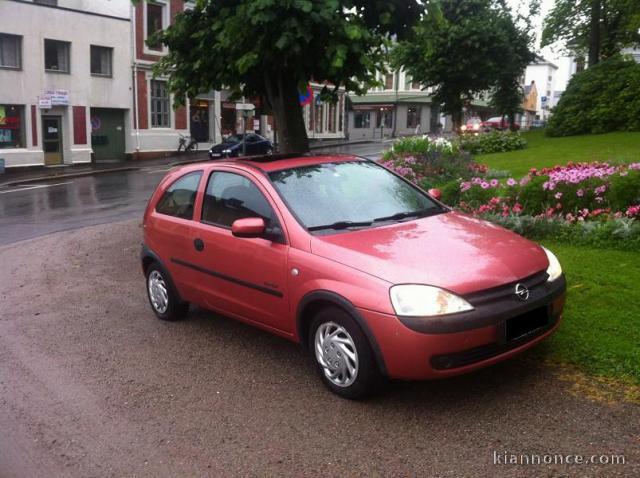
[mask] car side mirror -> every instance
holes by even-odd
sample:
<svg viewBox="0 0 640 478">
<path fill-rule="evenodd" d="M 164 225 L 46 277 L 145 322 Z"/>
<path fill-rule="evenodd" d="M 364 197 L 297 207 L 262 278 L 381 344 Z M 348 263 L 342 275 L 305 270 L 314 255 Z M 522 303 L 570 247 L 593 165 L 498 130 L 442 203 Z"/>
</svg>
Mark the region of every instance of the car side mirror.
<svg viewBox="0 0 640 478">
<path fill-rule="evenodd" d="M 428 190 L 428 194 L 437 200 L 440 200 L 442 195 L 442 193 L 440 189 L 436 188 L 433 188 Z"/>
<path fill-rule="evenodd" d="M 232 224 L 231 231 L 234 236 L 244 238 L 254 238 L 263 236 L 266 229 L 266 225 L 264 219 L 259 217 L 252 217 L 250 218 L 244 218 L 235 220 Z"/>
</svg>

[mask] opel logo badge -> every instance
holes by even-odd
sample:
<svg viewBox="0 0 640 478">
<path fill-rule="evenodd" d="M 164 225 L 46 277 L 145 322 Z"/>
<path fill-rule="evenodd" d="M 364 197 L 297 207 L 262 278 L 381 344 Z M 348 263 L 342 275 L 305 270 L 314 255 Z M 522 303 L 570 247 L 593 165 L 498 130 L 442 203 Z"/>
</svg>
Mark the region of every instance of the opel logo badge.
<svg viewBox="0 0 640 478">
<path fill-rule="evenodd" d="M 520 283 L 517 283 L 515 287 L 515 294 L 519 299 L 523 301 L 527 301 L 529 297 L 530 293 L 528 288 L 524 285 Z"/>
</svg>

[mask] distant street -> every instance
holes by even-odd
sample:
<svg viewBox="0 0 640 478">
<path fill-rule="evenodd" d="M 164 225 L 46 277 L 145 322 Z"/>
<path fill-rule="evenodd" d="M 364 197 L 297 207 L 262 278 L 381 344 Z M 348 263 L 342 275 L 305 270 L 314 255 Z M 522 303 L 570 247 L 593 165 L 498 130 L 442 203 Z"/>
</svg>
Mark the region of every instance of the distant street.
<svg viewBox="0 0 640 478">
<path fill-rule="evenodd" d="M 0 190 L 0 245 L 4 245 L 54 232 L 134 218 L 140 218 L 150 196 L 163 175 L 169 170 L 170 166 L 146 166 L 143 161 L 131 165 L 140 166 L 140 170 L 99 174 L 94 176 L 54 179 L 35 184 L 32 183 Z M 383 150 L 389 143 L 367 143 L 320 149 L 315 149 L 314 153 L 330 152 L 360 155 L 374 159 L 379 158 Z"/>
</svg>

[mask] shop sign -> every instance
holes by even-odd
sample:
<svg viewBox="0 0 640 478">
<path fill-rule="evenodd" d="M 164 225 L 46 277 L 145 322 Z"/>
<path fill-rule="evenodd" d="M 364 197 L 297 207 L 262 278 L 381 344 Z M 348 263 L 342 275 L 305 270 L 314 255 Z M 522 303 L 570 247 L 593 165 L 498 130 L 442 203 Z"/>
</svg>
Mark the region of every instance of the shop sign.
<svg viewBox="0 0 640 478">
<path fill-rule="evenodd" d="M 237 103 L 236 105 L 236 109 L 246 111 L 255 110 L 255 106 L 253 104 L 249 103 Z"/>
<path fill-rule="evenodd" d="M 38 99 L 38 104 L 40 109 L 50 109 L 52 106 L 51 98 L 48 96 L 40 96 Z"/>
<path fill-rule="evenodd" d="M 48 98 L 50 101 L 52 106 L 67 106 L 70 104 L 69 99 L 69 90 L 44 90 L 42 98 Z"/>
</svg>

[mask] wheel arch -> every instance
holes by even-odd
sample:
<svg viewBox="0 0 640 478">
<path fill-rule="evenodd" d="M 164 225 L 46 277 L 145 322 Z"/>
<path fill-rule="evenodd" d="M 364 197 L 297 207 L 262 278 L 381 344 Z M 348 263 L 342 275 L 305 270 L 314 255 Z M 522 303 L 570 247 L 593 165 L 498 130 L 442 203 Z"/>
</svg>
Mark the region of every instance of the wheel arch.
<svg viewBox="0 0 640 478">
<path fill-rule="evenodd" d="M 143 271 L 146 279 L 147 272 L 149 268 L 153 263 L 157 263 L 162 268 L 169 286 L 179 301 L 183 300 L 168 269 L 158 255 L 147 246 L 142 244 L 140 257 Z"/>
<path fill-rule="evenodd" d="M 375 360 L 382 375 L 388 376 L 384 359 L 374 335 L 364 319 L 353 304 L 346 298 L 334 292 L 326 290 L 317 290 L 306 294 L 298 304 L 296 315 L 296 324 L 297 332 L 300 343 L 305 351 L 309 349 L 307 339 L 313 318 L 318 311 L 324 308 L 333 306 L 341 309 L 350 315 L 355 321 L 361 329 L 366 337 L 373 351 Z"/>
</svg>

